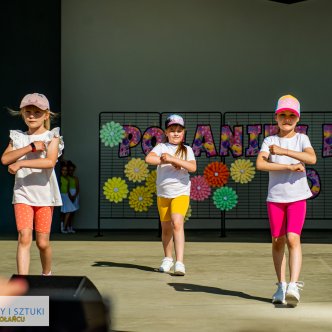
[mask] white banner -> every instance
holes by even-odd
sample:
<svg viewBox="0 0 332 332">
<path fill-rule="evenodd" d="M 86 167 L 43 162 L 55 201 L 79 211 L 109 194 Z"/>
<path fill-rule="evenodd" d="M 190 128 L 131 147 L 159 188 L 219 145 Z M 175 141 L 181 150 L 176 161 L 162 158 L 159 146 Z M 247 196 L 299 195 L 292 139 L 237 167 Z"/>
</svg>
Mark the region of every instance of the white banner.
<svg viewBox="0 0 332 332">
<path fill-rule="evenodd" d="M 0 326 L 49 326 L 49 296 L 0 296 Z"/>
</svg>

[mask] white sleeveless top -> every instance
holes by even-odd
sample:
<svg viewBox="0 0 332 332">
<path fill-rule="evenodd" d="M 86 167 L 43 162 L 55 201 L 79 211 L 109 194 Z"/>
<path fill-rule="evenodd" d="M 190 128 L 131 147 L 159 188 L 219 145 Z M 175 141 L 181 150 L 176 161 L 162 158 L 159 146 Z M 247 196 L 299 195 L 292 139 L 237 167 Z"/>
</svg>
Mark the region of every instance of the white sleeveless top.
<svg viewBox="0 0 332 332">
<path fill-rule="evenodd" d="M 59 188 L 56 176 L 53 168 L 49 169 L 25 168 L 21 168 L 15 175 L 15 182 L 12 204 L 22 203 L 32 206 L 61 206 L 62 202 Z M 58 127 L 38 135 L 30 135 L 26 132 L 23 132 L 19 130 L 10 130 L 10 137 L 14 150 L 24 147 L 35 141 L 43 141 L 47 147 L 54 137 L 60 137 L 58 157 L 61 155 L 64 147 L 64 142 L 59 133 L 60 129 Z M 46 157 L 46 151 L 41 152 L 32 152 L 22 156 L 19 160 L 37 159 Z"/>
</svg>

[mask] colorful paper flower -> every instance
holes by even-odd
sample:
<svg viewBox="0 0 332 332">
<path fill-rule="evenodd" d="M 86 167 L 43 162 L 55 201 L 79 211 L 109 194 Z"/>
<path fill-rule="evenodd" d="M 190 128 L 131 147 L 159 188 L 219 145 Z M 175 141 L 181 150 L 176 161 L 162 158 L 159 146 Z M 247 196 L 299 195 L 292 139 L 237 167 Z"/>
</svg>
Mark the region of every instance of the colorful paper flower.
<svg viewBox="0 0 332 332">
<path fill-rule="evenodd" d="M 187 212 L 184 218 L 184 222 L 188 221 L 192 214 L 192 209 L 190 204 L 187 211 Z"/>
<path fill-rule="evenodd" d="M 238 197 L 236 193 L 232 188 L 228 187 L 225 186 L 216 190 L 213 195 L 213 200 L 216 207 L 223 211 L 228 211 L 235 207 L 238 201 Z"/>
<path fill-rule="evenodd" d="M 213 162 L 206 166 L 204 170 L 204 177 L 207 181 L 210 186 L 215 187 L 220 187 L 226 184 L 228 180 L 229 176 L 229 171 L 227 167 L 224 163 L 220 162 Z"/>
<path fill-rule="evenodd" d="M 141 182 L 147 178 L 149 172 L 148 168 L 148 164 L 144 163 L 146 162 L 139 158 L 133 158 L 125 165 L 125 169 L 124 172 L 128 179 L 134 182 Z"/>
<path fill-rule="evenodd" d="M 252 162 L 249 160 L 241 159 L 239 159 L 234 162 L 231 165 L 230 172 L 231 170 L 231 176 L 234 181 L 243 184 L 250 182 L 254 177 L 255 173 L 255 169 Z"/>
<path fill-rule="evenodd" d="M 146 184 L 145 184 L 149 191 L 155 194 L 156 194 L 157 191 L 156 186 L 156 180 L 157 174 L 156 170 L 152 170 L 148 175 L 146 179 Z"/>
<path fill-rule="evenodd" d="M 129 204 L 131 208 L 132 208 L 137 212 L 139 212 L 148 211 L 148 207 L 150 207 L 153 203 L 152 193 L 145 187 L 143 186 L 138 186 L 131 191 L 129 195 Z"/>
<path fill-rule="evenodd" d="M 109 179 L 105 182 L 105 183 L 103 187 L 103 192 L 106 198 L 111 202 L 117 203 L 120 202 L 127 197 L 129 191 L 128 190 L 128 186 L 125 181 L 119 177 L 114 177 Z"/>
<path fill-rule="evenodd" d="M 204 177 L 199 175 L 192 178 L 191 179 L 191 186 L 190 195 L 191 199 L 198 201 L 202 201 L 206 199 L 210 196 L 211 192 L 211 189 L 207 181 Z"/>
<path fill-rule="evenodd" d="M 113 121 L 112 121 L 103 125 L 101 130 L 100 131 L 100 135 L 101 141 L 106 145 L 104 146 L 108 146 L 112 147 L 117 145 L 121 142 L 125 135 L 125 132 L 123 128 L 120 124 Z"/>
</svg>

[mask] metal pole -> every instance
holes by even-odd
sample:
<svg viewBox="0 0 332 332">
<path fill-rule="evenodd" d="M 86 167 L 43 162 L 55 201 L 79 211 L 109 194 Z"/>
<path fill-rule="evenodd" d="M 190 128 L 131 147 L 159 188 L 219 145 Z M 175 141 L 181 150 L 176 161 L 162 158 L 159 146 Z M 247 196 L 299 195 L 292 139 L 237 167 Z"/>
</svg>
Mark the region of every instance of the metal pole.
<svg viewBox="0 0 332 332">
<path fill-rule="evenodd" d="M 101 191 L 100 184 L 100 180 L 101 174 L 100 176 L 101 171 L 100 168 L 101 168 L 100 164 L 101 158 L 101 147 L 100 145 L 99 132 L 98 135 L 97 134 L 99 144 L 98 145 L 98 204 L 97 229 L 97 235 L 94 237 L 100 237 L 102 236 L 101 232 L 100 219 L 100 198 L 101 200 L 100 193 L 100 189 Z M 100 131 L 101 119 L 101 113 L 99 113 L 99 129 Z"/>
<path fill-rule="evenodd" d="M 225 216 L 226 218 L 225 214 L 226 215 L 225 211 L 220 212 L 222 213 L 221 216 L 221 224 L 220 237 L 226 237 L 226 227 L 225 222 L 226 224 Z"/>
</svg>

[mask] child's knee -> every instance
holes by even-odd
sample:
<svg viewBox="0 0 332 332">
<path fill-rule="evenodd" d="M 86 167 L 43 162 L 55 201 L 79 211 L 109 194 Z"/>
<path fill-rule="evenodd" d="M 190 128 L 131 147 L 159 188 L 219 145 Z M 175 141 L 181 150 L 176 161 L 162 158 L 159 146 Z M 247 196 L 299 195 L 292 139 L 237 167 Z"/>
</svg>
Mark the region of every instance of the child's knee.
<svg viewBox="0 0 332 332">
<path fill-rule="evenodd" d="M 273 249 L 279 251 L 279 250 L 283 250 L 285 246 L 286 242 L 286 237 L 284 236 L 280 236 L 282 237 L 275 237 L 272 239 L 272 243 Z"/>
<path fill-rule="evenodd" d="M 298 234 L 292 233 L 288 233 L 287 236 L 287 243 L 288 247 L 293 248 L 294 248 L 300 245 L 300 236 Z"/>
<path fill-rule="evenodd" d="M 40 240 L 36 240 L 36 244 L 39 250 L 43 251 L 48 249 L 50 247 L 50 243 L 49 240 L 43 239 L 38 239 Z"/>
<path fill-rule="evenodd" d="M 172 233 L 173 230 L 172 223 L 171 221 L 164 221 L 161 223 L 162 227 L 162 232 L 165 234 Z"/>
<path fill-rule="evenodd" d="M 181 220 L 180 218 L 172 221 L 173 230 L 176 231 L 182 231 L 184 229 L 184 225 L 183 218 Z"/>
<path fill-rule="evenodd" d="M 19 234 L 18 241 L 19 245 L 24 246 L 31 246 L 32 240 L 32 233 L 29 231 L 27 231 L 23 230 L 25 231 L 20 231 Z"/>
</svg>

